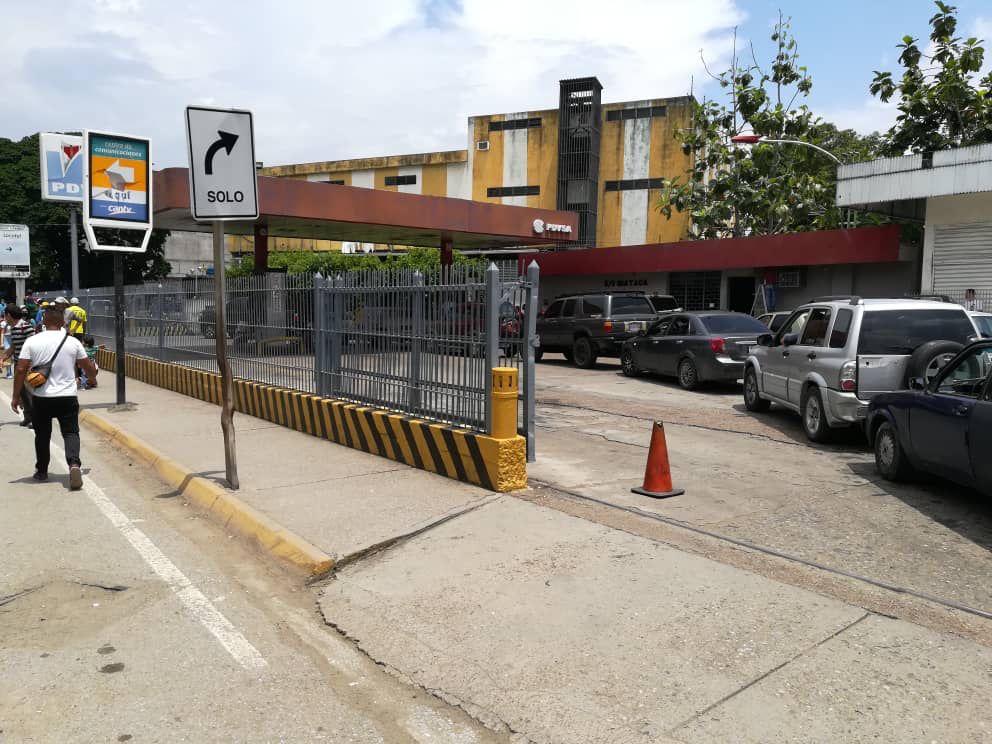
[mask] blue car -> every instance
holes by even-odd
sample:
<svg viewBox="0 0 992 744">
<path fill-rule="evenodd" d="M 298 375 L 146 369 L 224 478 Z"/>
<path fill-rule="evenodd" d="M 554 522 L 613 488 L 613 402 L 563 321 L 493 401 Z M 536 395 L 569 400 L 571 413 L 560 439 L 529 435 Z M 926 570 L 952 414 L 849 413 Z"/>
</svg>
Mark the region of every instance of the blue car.
<svg viewBox="0 0 992 744">
<path fill-rule="evenodd" d="M 874 447 L 876 466 L 879 473 L 888 480 L 908 479 L 915 471 L 928 472 L 992 495 L 992 341 L 984 340 L 970 344 L 949 361 L 927 385 L 919 378 L 910 379 L 910 390 L 880 394 L 871 400 L 867 420 L 867 434 Z"/>
</svg>

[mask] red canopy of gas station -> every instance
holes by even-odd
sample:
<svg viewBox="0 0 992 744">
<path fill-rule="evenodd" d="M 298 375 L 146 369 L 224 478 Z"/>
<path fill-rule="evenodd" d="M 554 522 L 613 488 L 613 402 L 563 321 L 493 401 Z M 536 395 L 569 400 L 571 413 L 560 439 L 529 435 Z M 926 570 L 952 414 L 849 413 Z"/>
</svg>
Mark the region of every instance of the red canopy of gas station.
<svg viewBox="0 0 992 744">
<path fill-rule="evenodd" d="M 268 235 L 411 246 L 440 247 L 443 241 L 450 241 L 458 250 L 488 250 L 510 247 L 571 243 L 578 239 L 578 216 L 572 212 L 484 203 L 454 198 L 430 196 L 272 177 L 258 177 L 259 217 L 258 224 L 267 227 Z M 188 171 L 184 168 L 169 168 L 153 173 L 154 227 L 178 231 L 210 232 L 212 223 L 194 221 L 190 209 Z M 253 235 L 256 222 L 225 222 L 226 234 Z M 553 229 L 547 226 L 565 226 L 565 231 Z"/>
</svg>

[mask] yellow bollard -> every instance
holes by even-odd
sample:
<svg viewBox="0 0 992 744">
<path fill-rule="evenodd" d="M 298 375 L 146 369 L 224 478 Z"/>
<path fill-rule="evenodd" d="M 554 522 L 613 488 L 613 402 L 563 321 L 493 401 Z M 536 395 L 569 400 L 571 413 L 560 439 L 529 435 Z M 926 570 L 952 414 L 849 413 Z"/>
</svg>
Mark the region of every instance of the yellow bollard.
<svg viewBox="0 0 992 744">
<path fill-rule="evenodd" d="M 492 426 L 491 437 L 495 439 L 511 439 L 517 435 L 518 372 L 516 368 L 498 367 L 492 369 L 491 403 L 492 407 Z"/>
</svg>

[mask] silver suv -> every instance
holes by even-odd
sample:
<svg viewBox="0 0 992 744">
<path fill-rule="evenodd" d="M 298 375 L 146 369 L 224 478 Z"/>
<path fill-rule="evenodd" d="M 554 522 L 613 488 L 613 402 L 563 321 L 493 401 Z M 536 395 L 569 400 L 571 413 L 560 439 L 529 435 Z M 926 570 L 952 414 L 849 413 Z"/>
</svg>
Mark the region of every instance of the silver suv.
<svg viewBox="0 0 992 744">
<path fill-rule="evenodd" d="M 963 307 L 945 302 L 910 299 L 862 299 L 858 297 L 829 297 L 816 299 L 796 309 L 775 333 L 759 336 L 744 365 L 744 400 L 748 411 L 766 411 L 773 402 L 800 413 L 807 438 L 820 443 L 829 439 L 831 429 L 861 423 L 865 418 L 869 402 L 875 394 L 908 388 L 910 378 L 931 379 L 952 356 L 978 334 Z"/>
</svg>

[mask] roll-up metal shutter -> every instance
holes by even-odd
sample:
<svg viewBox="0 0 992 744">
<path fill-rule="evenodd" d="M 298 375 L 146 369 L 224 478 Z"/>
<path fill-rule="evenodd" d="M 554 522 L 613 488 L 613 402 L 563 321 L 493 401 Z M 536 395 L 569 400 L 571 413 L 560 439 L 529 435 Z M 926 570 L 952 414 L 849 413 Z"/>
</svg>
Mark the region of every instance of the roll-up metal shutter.
<svg viewBox="0 0 992 744">
<path fill-rule="evenodd" d="M 966 288 L 987 289 L 992 291 L 992 223 L 979 223 L 935 226 L 935 234 L 933 254 L 933 292 L 956 295 Z"/>
</svg>

